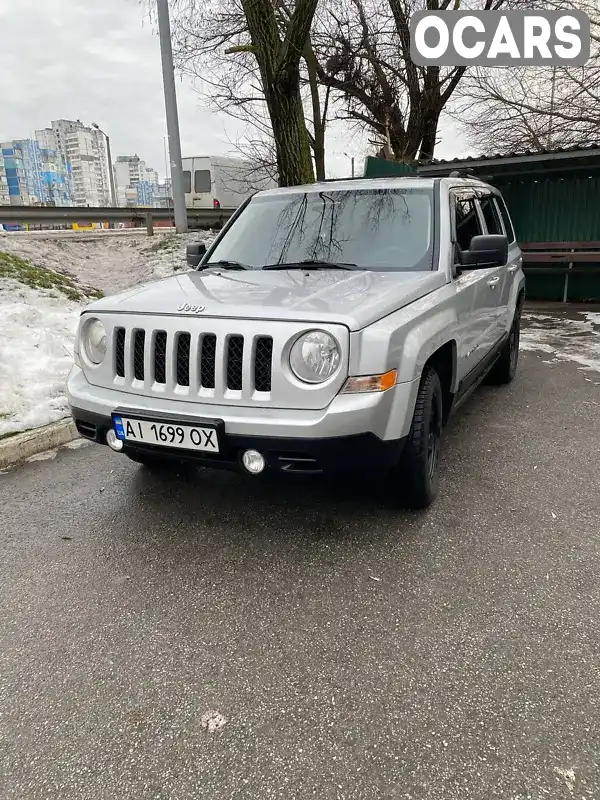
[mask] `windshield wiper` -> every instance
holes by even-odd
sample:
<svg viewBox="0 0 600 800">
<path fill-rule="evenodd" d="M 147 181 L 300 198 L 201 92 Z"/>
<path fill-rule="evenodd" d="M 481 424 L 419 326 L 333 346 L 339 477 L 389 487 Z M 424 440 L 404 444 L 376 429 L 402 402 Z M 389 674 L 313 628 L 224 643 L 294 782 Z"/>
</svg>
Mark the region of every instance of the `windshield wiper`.
<svg viewBox="0 0 600 800">
<path fill-rule="evenodd" d="M 262 270 L 277 270 L 300 269 L 341 269 L 345 270 L 360 269 L 364 269 L 356 264 L 348 262 L 332 262 L 320 260 L 303 260 L 305 261 L 295 262 L 270 264 L 263 267 Z"/>
<path fill-rule="evenodd" d="M 217 266 L 222 267 L 227 269 L 242 270 L 246 270 L 250 268 L 238 261 L 222 260 L 218 261 L 205 263 L 201 265 L 202 269 Z"/>
</svg>

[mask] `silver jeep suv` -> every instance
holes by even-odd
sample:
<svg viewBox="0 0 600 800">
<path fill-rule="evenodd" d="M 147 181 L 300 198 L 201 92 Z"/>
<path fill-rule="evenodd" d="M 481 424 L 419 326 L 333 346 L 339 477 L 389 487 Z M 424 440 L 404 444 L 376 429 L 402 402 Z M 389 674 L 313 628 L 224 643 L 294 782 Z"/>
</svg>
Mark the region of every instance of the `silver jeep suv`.
<svg viewBox="0 0 600 800">
<path fill-rule="evenodd" d="M 231 467 L 255 475 L 267 470 L 291 473 L 357 473 L 385 477 L 396 497 L 406 506 L 425 507 L 434 499 L 438 483 L 441 432 L 451 413 L 485 376 L 497 383 L 511 382 L 517 366 L 524 281 L 521 255 L 504 202 L 496 188 L 471 179 L 390 178 L 327 182 L 259 192 L 238 209 L 206 253 L 200 244 L 187 249 L 192 270 L 90 304 L 81 315 L 74 366 L 68 378 L 69 401 L 79 434 L 144 464 L 155 466 L 182 459 L 207 467 Z"/>
</svg>

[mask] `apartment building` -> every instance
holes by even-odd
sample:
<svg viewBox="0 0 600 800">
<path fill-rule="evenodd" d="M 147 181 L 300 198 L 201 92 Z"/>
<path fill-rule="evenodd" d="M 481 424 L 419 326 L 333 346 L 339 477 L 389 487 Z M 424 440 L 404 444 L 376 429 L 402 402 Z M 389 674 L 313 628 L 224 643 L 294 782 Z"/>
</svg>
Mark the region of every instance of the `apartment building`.
<svg viewBox="0 0 600 800">
<path fill-rule="evenodd" d="M 4 157 L 2 153 L 2 149 L 0 147 L 0 205 L 6 205 L 10 204 L 10 200 L 8 190 L 8 185 L 6 176 L 6 172 L 4 164 Z"/>
<path fill-rule="evenodd" d="M 114 186 L 110 166 L 110 149 L 108 136 L 95 125 L 87 126 L 79 120 L 62 120 L 52 120 L 51 127 L 36 132 L 36 139 L 44 145 L 58 152 L 68 166 L 71 177 L 73 194 L 73 204 L 79 206 L 110 206 L 114 204 Z"/>
<path fill-rule="evenodd" d="M 158 174 L 156 170 L 146 166 L 145 162 L 136 154 L 119 156 L 114 165 L 114 175 L 117 188 L 118 206 L 131 207 L 141 206 L 150 207 L 155 206 L 155 195 L 158 200 L 161 196 Z"/>
<path fill-rule="evenodd" d="M 2 163 L 0 169 L 0 203 L 7 202 L 14 205 L 52 205 L 63 206 L 72 204 L 72 196 L 70 176 L 66 162 L 55 149 L 41 145 L 37 139 L 23 139 L 4 142 L 0 144 Z M 44 140 L 44 145 L 50 144 Z"/>
</svg>

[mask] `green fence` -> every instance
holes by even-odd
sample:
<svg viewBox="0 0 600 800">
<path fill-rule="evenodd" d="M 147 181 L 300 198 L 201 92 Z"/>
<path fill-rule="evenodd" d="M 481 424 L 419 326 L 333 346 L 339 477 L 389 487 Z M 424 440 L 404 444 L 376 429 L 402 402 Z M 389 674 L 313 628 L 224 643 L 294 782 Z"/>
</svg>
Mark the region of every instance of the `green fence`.
<svg viewBox="0 0 600 800">
<path fill-rule="evenodd" d="M 591 177 L 515 182 L 497 182 L 497 186 L 502 192 L 511 213 L 519 240 L 525 242 L 600 241 L 600 177 Z"/>
<path fill-rule="evenodd" d="M 367 157 L 365 161 L 365 167 L 364 176 L 369 178 L 386 177 L 409 175 L 415 175 L 417 171 L 416 167 L 408 164 L 399 163 L 374 157 Z"/>
<path fill-rule="evenodd" d="M 600 241 L 600 177 L 568 177 L 534 181 L 506 182 L 498 181 L 497 185 L 502 192 L 514 222 L 518 240 L 522 242 L 547 242 Z M 527 294 L 530 299 L 549 300 L 562 300 L 565 286 L 564 275 L 556 274 L 537 275 L 529 273 L 527 277 Z M 573 301 L 600 300 L 600 270 L 595 274 L 576 274 L 568 277 L 567 299 Z"/>
</svg>

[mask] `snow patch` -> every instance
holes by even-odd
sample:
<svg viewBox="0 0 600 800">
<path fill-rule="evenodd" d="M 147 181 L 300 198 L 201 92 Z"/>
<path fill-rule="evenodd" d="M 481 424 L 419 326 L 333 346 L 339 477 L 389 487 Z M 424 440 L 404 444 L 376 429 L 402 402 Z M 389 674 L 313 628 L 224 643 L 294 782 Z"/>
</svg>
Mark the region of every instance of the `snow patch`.
<svg viewBox="0 0 600 800">
<path fill-rule="evenodd" d="M 569 361 L 577 363 L 586 370 L 600 371 L 600 313 L 592 312 L 583 312 L 575 317 L 558 314 L 525 313 L 520 348 L 525 351 L 536 351 L 552 354 L 557 361 Z"/>
<path fill-rule="evenodd" d="M 2 321 L 2 336 L 0 340 L 0 436 L 41 426 L 69 415 L 65 394 L 65 380 L 72 362 L 73 341 L 81 308 L 80 304 L 40 290 L 34 290 L 12 281 L 0 281 L 0 317 Z"/>
</svg>

